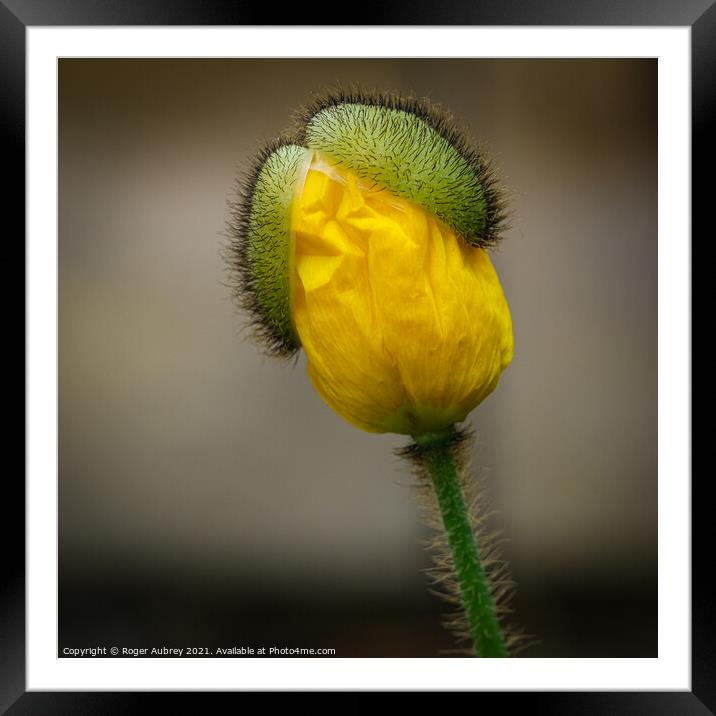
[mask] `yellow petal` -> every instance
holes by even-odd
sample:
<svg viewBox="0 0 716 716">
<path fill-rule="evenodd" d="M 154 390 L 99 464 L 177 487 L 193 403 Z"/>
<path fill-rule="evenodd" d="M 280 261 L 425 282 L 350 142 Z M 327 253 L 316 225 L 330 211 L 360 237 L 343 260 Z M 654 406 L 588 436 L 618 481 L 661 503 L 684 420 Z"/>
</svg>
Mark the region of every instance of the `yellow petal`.
<svg viewBox="0 0 716 716">
<path fill-rule="evenodd" d="M 353 175 L 316 152 L 302 186 L 298 188 L 292 207 L 293 279 L 293 321 L 308 359 L 308 373 L 319 394 L 342 418 L 365 430 L 416 435 L 446 428 L 462 419 L 494 389 L 514 354 L 510 312 L 492 263 L 484 250 L 467 245 L 451 228 L 418 206 L 377 187 L 365 186 Z"/>
</svg>

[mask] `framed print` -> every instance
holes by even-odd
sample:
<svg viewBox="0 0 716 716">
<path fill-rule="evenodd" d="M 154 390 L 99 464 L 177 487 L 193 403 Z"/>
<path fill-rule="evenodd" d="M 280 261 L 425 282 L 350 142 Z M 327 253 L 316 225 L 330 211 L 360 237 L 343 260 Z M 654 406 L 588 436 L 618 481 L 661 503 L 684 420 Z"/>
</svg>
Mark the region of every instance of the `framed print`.
<svg viewBox="0 0 716 716">
<path fill-rule="evenodd" d="M 26 545 L 7 566 L 2 707 L 10 713 L 132 712 L 147 691 L 194 692 L 189 703 L 228 691 L 481 691 L 480 698 L 532 699 L 547 713 L 708 713 L 715 708 L 709 658 L 714 624 L 697 557 L 710 537 L 690 474 L 691 221 L 704 199 L 690 172 L 705 162 L 706 116 L 712 105 L 714 8 L 626 8 L 597 18 L 595 8 L 477 14 L 475 7 L 449 20 L 424 8 L 380 26 L 264 26 L 206 8 L 119 10 L 79 2 L 61 10 L 4 3 L 2 19 L 8 159 L 28 180 L 8 207 L 26 206 Z"/>
</svg>

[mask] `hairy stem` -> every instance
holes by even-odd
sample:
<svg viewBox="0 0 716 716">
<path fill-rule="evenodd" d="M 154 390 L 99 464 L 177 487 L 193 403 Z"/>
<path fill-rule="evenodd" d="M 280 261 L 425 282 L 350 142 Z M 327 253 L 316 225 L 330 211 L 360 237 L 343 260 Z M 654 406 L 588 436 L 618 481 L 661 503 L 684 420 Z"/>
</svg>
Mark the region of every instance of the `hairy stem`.
<svg viewBox="0 0 716 716">
<path fill-rule="evenodd" d="M 507 650 L 497 617 L 495 608 L 470 522 L 453 450 L 455 432 L 452 428 L 443 432 L 426 434 L 414 438 L 433 483 L 452 555 L 455 573 L 475 653 L 482 657 L 508 657 Z"/>
</svg>

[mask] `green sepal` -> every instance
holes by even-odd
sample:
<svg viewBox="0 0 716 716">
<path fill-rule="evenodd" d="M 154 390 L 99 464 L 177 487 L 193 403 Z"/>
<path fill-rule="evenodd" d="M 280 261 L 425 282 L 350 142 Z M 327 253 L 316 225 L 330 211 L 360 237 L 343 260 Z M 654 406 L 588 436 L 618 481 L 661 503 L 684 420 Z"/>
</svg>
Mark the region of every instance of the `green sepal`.
<svg viewBox="0 0 716 716">
<path fill-rule="evenodd" d="M 497 188 L 491 167 L 480 151 L 470 143 L 448 115 L 427 102 L 386 94 L 367 94 L 358 92 L 330 95 L 321 99 L 303 115 L 298 141 L 327 155 L 379 189 L 384 188 L 423 207 L 441 219 L 472 245 L 489 248 L 498 241 L 504 218 L 504 202 Z"/>
<path fill-rule="evenodd" d="M 310 150 L 290 143 L 277 144 L 264 149 L 257 159 L 254 168 L 241 190 L 241 198 L 235 208 L 230 253 L 236 279 L 235 291 L 243 308 L 249 312 L 255 332 L 270 354 L 290 356 L 301 347 L 293 324 L 291 306 L 291 207 L 295 190 L 305 171 Z"/>
</svg>

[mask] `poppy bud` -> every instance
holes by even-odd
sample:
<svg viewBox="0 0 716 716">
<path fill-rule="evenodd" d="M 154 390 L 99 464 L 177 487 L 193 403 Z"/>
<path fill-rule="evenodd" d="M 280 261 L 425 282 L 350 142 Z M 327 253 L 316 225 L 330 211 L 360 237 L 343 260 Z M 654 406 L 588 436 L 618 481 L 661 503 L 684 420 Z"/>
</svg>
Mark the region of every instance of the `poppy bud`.
<svg viewBox="0 0 716 716">
<path fill-rule="evenodd" d="M 304 114 L 293 140 L 280 142 L 263 152 L 234 215 L 234 240 L 230 254 L 243 307 L 250 309 L 258 332 L 273 353 L 289 356 L 302 346 L 307 354 L 309 376 L 322 398 L 347 421 L 365 430 L 416 435 L 443 430 L 460 421 L 493 390 L 514 353 L 510 311 L 486 249 L 497 241 L 503 206 L 484 158 L 463 139 L 447 118 L 425 104 L 389 96 L 336 95 L 320 101 Z"/>
</svg>

